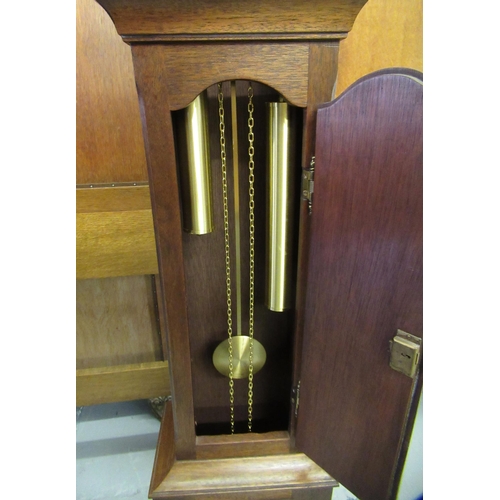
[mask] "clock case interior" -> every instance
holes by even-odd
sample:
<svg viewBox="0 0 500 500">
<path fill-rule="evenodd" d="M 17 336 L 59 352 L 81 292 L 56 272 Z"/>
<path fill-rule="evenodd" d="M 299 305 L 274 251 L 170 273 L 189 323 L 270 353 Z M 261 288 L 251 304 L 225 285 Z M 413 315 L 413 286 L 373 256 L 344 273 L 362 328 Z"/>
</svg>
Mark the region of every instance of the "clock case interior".
<svg viewBox="0 0 500 500">
<path fill-rule="evenodd" d="M 289 217 L 287 230 L 293 243 L 287 257 L 293 270 L 291 281 L 286 283 L 287 292 L 292 298 L 291 307 L 279 312 L 272 311 L 265 305 L 266 273 L 266 236 L 268 204 L 267 154 L 269 132 L 266 103 L 283 100 L 279 93 L 268 86 L 252 81 L 254 107 L 255 163 L 255 290 L 254 337 L 265 347 L 267 359 L 264 367 L 253 377 L 253 433 L 288 430 L 292 385 L 295 300 L 301 170 L 300 165 L 302 141 L 302 110 L 291 106 L 295 120 L 289 125 L 289 134 L 293 144 L 292 168 L 294 181 L 290 185 L 288 194 L 293 200 L 293 214 Z M 189 319 L 194 415 L 197 435 L 229 434 L 229 397 L 228 378 L 220 374 L 213 365 L 212 354 L 220 342 L 227 338 L 226 288 L 220 142 L 217 85 L 207 88 L 207 101 L 213 224 L 213 231 L 200 235 L 184 231 L 182 237 L 186 295 Z M 236 84 L 238 127 L 239 206 L 240 210 L 242 335 L 248 335 L 249 309 L 249 248 L 248 99 L 248 81 L 238 80 Z M 233 159 L 232 144 L 234 131 L 231 126 L 230 82 L 224 82 L 222 88 L 224 96 L 230 243 L 233 323 L 234 336 L 236 332 L 236 262 Z M 234 380 L 235 402 L 235 433 L 247 432 L 248 396 L 248 378 Z M 173 113 L 178 169 L 185 168 L 185 157 L 179 153 L 183 148 L 184 109 Z M 181 193 L 181 213 L 185 213 L 184 201 Z M 184 177 L 180 171 L 177 178 Z"/>
</svg>

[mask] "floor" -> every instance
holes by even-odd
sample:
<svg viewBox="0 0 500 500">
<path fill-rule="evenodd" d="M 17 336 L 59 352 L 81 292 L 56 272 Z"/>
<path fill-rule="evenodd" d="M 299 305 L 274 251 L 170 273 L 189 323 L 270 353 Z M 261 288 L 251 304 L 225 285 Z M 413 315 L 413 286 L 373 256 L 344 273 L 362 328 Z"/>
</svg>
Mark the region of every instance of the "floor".
<svg viewBox="0 0 500 500">
<path fill-rule="evenodd" d="M 76 419 L 76 500 L 147 500 L 149 485 L 160 423 L 149 406 L 149 401 L 141 401 L 107 404 L 77 408 Z M 399 493 L 398 500 L 414 500 L 420 497 L 422 487 L 422 403 L 420 405 Z M 334 489 L 333 500 L 357 500 L 354 495 L 342 486 Z"/>
<path fill-rule="evenodd" d="M 149 485 L 160 424 L 159 420 L 154 416 L 147 401 L 134 401 L 126 403 L 107 404 L 77 408 L 76 431 L 76 476 L 77 500 L 147 500 Z"/>
</svg>

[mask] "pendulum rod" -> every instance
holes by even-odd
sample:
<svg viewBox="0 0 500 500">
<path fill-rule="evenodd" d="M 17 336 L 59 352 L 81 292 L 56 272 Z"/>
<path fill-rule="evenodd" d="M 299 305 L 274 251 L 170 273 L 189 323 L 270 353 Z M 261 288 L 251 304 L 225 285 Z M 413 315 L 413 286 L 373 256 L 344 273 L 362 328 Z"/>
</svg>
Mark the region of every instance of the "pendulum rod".
<svg viewBox="0 0 500 500">
<path fill-rule="evenodd" d="M 241 293 L 242 289 L 241 280 L 241 242 L 240 219 L 239 167 L 238 146 L 237 119 L 237 106 L 236 85 L 235 81 L 231 81 L 231 105 L 232 127 L 232 142 L 233 164 L 234 200 L 235 241 L 235 263 L 236 285 L 236 335 L 242 336 L 242 302 Z"/>
</svg>

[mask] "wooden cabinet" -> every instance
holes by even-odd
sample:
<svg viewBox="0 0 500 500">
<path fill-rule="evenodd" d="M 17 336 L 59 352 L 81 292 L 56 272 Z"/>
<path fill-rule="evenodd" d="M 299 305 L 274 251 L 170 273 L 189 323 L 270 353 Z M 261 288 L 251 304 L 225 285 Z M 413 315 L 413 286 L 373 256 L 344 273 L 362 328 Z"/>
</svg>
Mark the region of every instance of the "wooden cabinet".
<svg viewBox="0 0 500 500">
<path fill-rule="evenodd" d="M 124 41 L 131 45 L 148 167 L 160 282 L 160 311 L 166 322 L 172 402 L 166 406 L 150 493 L 155 498 L 329 498 L 337 479 L 363 499 L 393 497 L 421 382 L 420 371 L 412 378 L 390 368 L 390 342 L 400 329 L 422 338 L 422 220 L 422 86 L 419 72 L 397 69 L 368 75 L 331 104 L 337 78 L 339 42 L 347 35 L 365 1 L 293 1 L 277 4 L 254 0 L 243 3 L 212 1 L 100 0 Z M 254 271 L 255 336 L 267 349 L 265 368 L 255 375 L 251 401 L 245 379 L 233 380 L 235 433 L 230 433 L 228 378 L 219 374 L 212 364 L 213 348 L 227 336 L 228 314 L 225 278 L 232 273 L 224 268 L 225 218 L 224 155 L 219 155 L 221 107 L 229 115 L 229 81 L 234 103 L 246 103 L 247 81 L 252 81 L 255 110 L 255 234 L 255 270 L 241 273 L 241 290 L 247 290 Z M 264 305 L 265 201 L 264 102 L 281 99 L 298 109 L 301 137 L 296 172 L 297 187 L 315 171 L 312 204 L 307 200 L 310 183 L 303 184 L 306 194 L 296 189 L 296 215 L 291 223 L 296 244 L 294 254 L 293 307 L 282 313 L 269 312 Z M 215 117 L 210 132 L 215 230 L 199 237 L 182 231 L 183 204 L 179 182 L 177 114 L 207 89 L 209 116 Z M 239 163 L 229 183 L 234 185 L 237 172 L 243 180 L 249 160 L 242 145 Z M 242 182 L 241 220 L 253 220 L 246 194 L 249 188 Z M 248 119 L 239 115 L 228 134 L 244 138 Z M 253 433 L 242 432 L 252 402 Z M 241 269 L 248 269 L 249 257 L 241 257 Z M 242 234 L 248 234 L 248 222 L 242 222 Z M 253 291 L 242 293 L 244 304 Z M 227 153 L 228 164 L 237 154 Z"/>
</svg>

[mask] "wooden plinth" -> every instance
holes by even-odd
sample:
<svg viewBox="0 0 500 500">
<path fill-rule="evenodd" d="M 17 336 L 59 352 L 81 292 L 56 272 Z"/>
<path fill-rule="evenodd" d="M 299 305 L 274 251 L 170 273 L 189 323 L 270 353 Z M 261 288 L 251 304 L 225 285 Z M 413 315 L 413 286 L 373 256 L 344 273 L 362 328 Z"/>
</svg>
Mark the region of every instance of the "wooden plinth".
<svg viewBox="0 0 500 500">
<path fill-rule="evenodd" d="M 241 499 L 295 499 L 299 498 L 330 499 L 333 487 L 338 484 L 328 474 L 305 455 L 301 453 L 241 458 L 176 461 L 165 478 L 152 494 L 152 498 L 187 499 L 195 498 L 200 499 L 224 498 Z M 310 496 L 304 496 L 305 492 Z"/>
<path fill-rule="evenodd" d="M 243 500 L 275 500 L 282 499 L 305 500 L 330 500 L 333 488 L 339 483 L 303 453 L 279 453 L 287 446 L 275 444 L 284 440 L 280 433 L 269 433 L 272 435 L 250 435 L 252 443 L 254 448 L 260 446 L 261 454 L 257 451 L 255 456 L 243 456 L 232 458 L 225 456 L 207 459 L 175 460 L 173 418 L 171 402 L 167 402 L 164 412 L 149 495 L 153 499 L 205 500 L 220 499 Z M 234 448 L 239 448 L 242 441 L 241 435 L 222 437 L 225 445 L 220 454 L 227 455 L 228 440 L 234 439 Z M 207 437 L 210 442 L 215 439 Z"/>
</svg>

